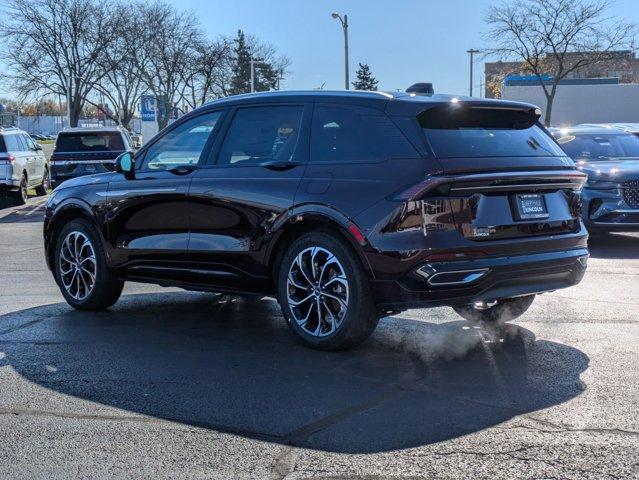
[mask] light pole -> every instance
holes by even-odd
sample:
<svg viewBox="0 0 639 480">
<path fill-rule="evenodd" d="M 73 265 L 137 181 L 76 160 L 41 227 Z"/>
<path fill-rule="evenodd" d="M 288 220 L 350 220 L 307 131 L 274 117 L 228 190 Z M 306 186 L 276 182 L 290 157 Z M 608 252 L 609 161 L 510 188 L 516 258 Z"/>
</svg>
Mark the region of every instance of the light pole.
<svg viewBox="0 0 639 480">
<path fill-rule="evenodd" d="M 259 60 L 257 60 L 257 61 L 251 58 L 250 63 L 250 92 L 253 93 L 255 92 L 255 65 L 265 64 L 267 63 Z"/>
<path fill-rule="evenodd" d="M 345 64 L 345 89 L 349 91 L 349 68 L 348 35 L 348 18 L 346 14 L 342 17 L 341 15 L 334 11 L 331 15 L 333 19 L 339 19 L 342 25 L 344 36 L 344 56 Z"/>
<path fill-rule="evenodd" d="M 473 95 L 473 74 L 474 58 L 474 54 L 479 53 L 481 53 L 481 51 L 477 49 L 474 49 L 470 48 L 472 49 L 467 50 L 467 52 L 470 56 L 470 79 L 469 92 L 469 96 L 472 97 Z"/>
</svg>

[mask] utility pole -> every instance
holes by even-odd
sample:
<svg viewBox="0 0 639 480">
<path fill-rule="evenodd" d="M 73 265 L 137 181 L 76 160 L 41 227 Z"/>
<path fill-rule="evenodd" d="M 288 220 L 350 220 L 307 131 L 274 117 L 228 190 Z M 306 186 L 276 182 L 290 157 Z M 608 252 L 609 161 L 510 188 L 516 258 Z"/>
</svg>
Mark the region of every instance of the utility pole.
<svg viewBox="0 0 639 480">
<path fill-rule="evenodd" d="M 343 29 L 344 39 L 344 50 L 345 72 L 345 89 L 349 91 L 349 57 L 348 34 L 348 16 L 345 14 L 342 19 L 341 15 L 334 11 L 331 15 L 333 19 L 338 19 L 341 23 Z"/>
<path fill-rule="evenodd" d="M 481 51 L 477 49 L 474 49 L 470 48 L 472 49 L 467 50 L 467 52 L 470 56 L 470 79 L 469 92 L 469 96 L 472 97 L 473 95 L 473 74 L 474 58 L 474 54 L 479 53 L 481 53 Z"/>
<path fill-rule="evenodd" d="M 262 64 L 266 64 L 266 62 L 259 60 L 255 60 L 251 58 L 250 63 L 250 92 L 253 93 L 255 92 L 255 66 L 258 65 Z M 278 81 L 279 83 L 279 78 Z"/>
<path fill-rule="evenodd" d="M 70 128 L 71 126 L 71 101 L 72 89 L 71 76 L 69 76 L 67 84 L 67 123 L 68 121 L 67 127 Z"/>
</svg>

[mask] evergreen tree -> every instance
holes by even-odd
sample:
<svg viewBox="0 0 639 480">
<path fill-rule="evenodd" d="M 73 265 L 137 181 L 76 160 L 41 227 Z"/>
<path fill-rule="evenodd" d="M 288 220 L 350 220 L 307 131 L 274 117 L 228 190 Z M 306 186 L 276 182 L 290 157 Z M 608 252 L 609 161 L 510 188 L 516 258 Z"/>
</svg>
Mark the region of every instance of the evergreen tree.
<svg viewBox="0 0 639 480">
<path fill-rule="evenodd" d="M 376 91 L 379 82 L 372 76 L 370 68 L 367 64 L 358 63 L 359 67 L 356 73 L 357 78 L 355 82 L 352 82 L 353 87 L 358 90 L 363 90 Z"/>
<path fill-rule="evenodd" d="M 254 76 L 255 74 L 255 92 L 268 91 L 277 87 L 278 79 L 278 71 L 271 63 L 260 57 L 259 52 L 261 50 L 260 46 L 253 37 L 247 37 L 243 31 L 239 30 L 237 36 L 234 41 L 235 45 L 233 57 L 232 74 L 228 94 L 233 95 L 247 93 L 251 92 L 250 78 L 251 80 L 251 59 L 255 60 Z M 254 56 L 254 50 L 258 49 L 258 54 Z"/>
</svg>

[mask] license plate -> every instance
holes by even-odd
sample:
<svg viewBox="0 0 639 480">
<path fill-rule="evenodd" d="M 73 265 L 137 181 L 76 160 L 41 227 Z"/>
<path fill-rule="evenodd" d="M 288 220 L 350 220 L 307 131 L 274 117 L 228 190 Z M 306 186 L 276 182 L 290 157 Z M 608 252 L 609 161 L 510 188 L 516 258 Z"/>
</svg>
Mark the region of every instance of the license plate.
<svg viewBox="0 0 639 480">
<path fill-rule="evenodd" d="M 549 215 L 545 201 L 544 196 L 540 194 L 521 194 L 515 196 L 516 212 L 519 220 L 542 219 L 548 218 Z"/>
</svg>

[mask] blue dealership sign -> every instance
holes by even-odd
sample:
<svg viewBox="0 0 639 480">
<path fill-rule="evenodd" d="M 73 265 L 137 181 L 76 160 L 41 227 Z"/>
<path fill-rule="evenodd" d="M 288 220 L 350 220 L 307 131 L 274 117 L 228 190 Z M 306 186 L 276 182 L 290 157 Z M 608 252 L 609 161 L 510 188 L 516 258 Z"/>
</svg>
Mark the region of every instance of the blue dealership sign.
<svg viewBox="0 0 639 480">
<path fill-rule="evenodd" d="M 151 95 L 142 95 L 141 98 L 141 104 L 140 109 L 141 117 L 142 121 L 156 121 L 156 112 L 157 104 L 156 97 Z"/>
</svg>

